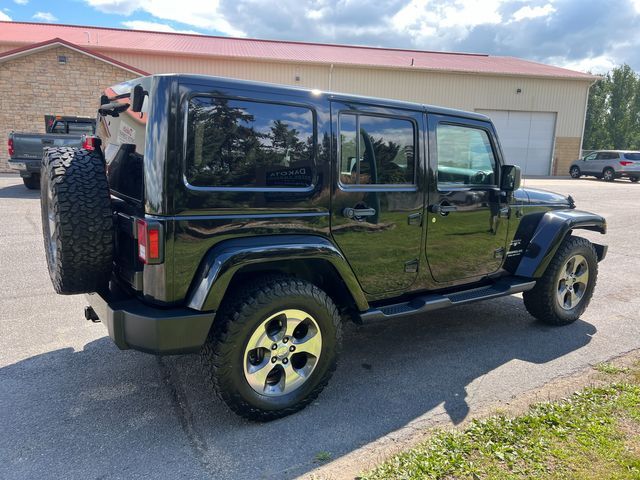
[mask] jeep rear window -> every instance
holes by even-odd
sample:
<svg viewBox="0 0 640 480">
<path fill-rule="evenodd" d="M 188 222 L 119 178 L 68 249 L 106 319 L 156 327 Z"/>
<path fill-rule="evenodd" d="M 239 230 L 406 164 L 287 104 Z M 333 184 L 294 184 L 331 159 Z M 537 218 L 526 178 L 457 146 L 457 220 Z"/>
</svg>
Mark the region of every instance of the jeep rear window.
<svg viewBox="0 0 640 480">
<path fill-rule="evenodd" d="M 635 161 L 639 161 L 640 159 L 640 153 L 625 153 L 624 155 L 625 159 Z"/>
<path fill-rule="evenodd" d="M 204 187 L 223 187 L 280 188 L 308 187 L 312 185 L 315 150 L 314 117 L 312 111 L 306 107 L 214 97 L 197 96 L 191 99 L 189 105 L 187 131 L 186 164 L 186 178 L 190 185 Z"/>
</svg>

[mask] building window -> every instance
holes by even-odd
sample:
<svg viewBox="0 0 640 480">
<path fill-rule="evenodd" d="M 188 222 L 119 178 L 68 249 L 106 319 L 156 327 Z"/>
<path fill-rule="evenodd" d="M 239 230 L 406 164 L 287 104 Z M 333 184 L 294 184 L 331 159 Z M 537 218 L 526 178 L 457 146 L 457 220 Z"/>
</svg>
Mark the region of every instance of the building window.
<svg viewBox="0 0 640 480">
<path fill-rule="evenodd" d="M 308 187 L 312 185 L 315 159 L 315 125 L 312 111 L 304 107 L 212 97 L 193 97 L 189 103 L 187 134 L 187 157 L 186 178 L 192 186 L 216 187 L 283 188 Z"/>
<path fill-rule="evenodd" d="M 59 64 L 63 65 L 67 63 L 68 57 L 64 55 L 59 55 L 57 56 L 58 62 Z"/>
</svg>

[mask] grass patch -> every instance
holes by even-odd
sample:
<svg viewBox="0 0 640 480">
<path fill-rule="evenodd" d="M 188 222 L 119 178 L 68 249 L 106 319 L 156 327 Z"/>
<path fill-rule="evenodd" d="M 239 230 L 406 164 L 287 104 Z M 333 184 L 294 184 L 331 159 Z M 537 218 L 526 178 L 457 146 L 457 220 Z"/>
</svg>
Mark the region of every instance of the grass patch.
<svg viewBox="0 0 640 480">
<path fill-rule="evenodd" d="M 498 415 L 482 420 L 475 420 L 463 430 L 437 431 L 427 442 L 395 456 L 361 478 L 368 480 L 381 479 L 621 479 L 640 479 L 640 365 L 630 369 L 616 368 L 615 372 L 628 374 L 623 381 L 604 387 L 584 389 L 564 401 L 542 403 L 532 406 L 527 413 L 513 418 L 503 415 Z M 605 373 L 613 371 L 612 366 L 606 366 Z"/>
<path fill-rule="evenodd" d="M 323 463 L 328 461 L 332 459 L 332 454 L 329 452 L 325 451 L 321 451 L 316 454 L 315 459 L 316 462 Z"/>
<path fill-rule="evenodd" d="M 605 362 L 595 365 L 594 367 L 596 370 L 602 373 L 616 375 L 614 374 L 628 373 L 630 368 L 624 367 L 619 367 L 610 363 Z"/>
</svg>

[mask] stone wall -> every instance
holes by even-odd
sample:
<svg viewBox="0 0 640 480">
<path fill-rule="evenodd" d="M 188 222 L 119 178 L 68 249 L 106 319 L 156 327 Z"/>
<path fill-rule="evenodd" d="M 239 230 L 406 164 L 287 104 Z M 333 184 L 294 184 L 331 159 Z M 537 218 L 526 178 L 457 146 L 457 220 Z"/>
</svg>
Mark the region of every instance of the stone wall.
<svg viewBox="0 0 640 480">
<path fill-rule="evenodd" d="M 556 137 L 555 143 L 553 175 L 562 176 L 568 176 L 570 164 L 574 161 L 579 158 L 581 151 L 581 139 L 578 137 Z"/>
<path fill-rule="evenodd" d="M 8 172 L 6 140 L 10 131 L 45 133 L 44 115 L 74 115 L 95 117 L 101 93 L 106 87 L 134 77 L 136 74 L 68 48 L 60 46 L 0 63 L 0 172 Z M 67 64 L 59 64 L 58 55 L 66 56 Z"/>
</svg>

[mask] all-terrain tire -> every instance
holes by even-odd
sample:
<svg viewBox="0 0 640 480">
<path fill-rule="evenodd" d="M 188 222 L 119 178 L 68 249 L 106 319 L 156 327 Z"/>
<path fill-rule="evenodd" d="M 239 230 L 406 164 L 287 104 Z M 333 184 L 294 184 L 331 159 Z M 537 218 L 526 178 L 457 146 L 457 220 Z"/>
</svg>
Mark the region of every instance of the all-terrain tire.
<svg viewBox="0 0 640 480">
<path fill-rule="evenodd" d="M 40 175 L 36 174 L 33 174 L 29 177 L 22 177 L 22 178 L 24 185 L 27 189 L 34 190 L 40 189 Z"/>
<path fill-rule="evenodd" d="M 100 152 L 66 147 L 46 149 L 41 169 L 41 208 L 44 243 L 49 273 L 55 290 L 58 294 L 77 294 L 97 291 L 108 284 L 112 268 L 113 248 L 113 224 L 110 192 L 105 170 L 105 165 Z"/>
<path fill-rule="evenodd" d="M 592 244 L 585 238 L 574 236 L 568 236 L 561 245 L 543 275 L 536 283 L 534 288 L 523 293 L 524 304 L 529 313 L 544 323 L 557 326 L 566 325 L 574 322 L 583 314 L 589 303 L 597 281 L 598 265 L 597 254 Z M 589 277 L 583 294 L 580 300 L 574 308 L 568 310 L 563 308 L 557 298 L 558 283 L 564 266 L 571 257 L 577 255 L 581 255 L 586 259 Z"/>
<path fill-rule="evenodd" d="M 253 421 L 269 421 L 292 414 L 302 409 L 315 399 L 327 384 L 335 369 L 341 342 L 341 320 L 336 306 L 329 296 L 314 284 L 292 277 L 277 275 L 266 275 L 241 288 L 224 302 L 217 314 L 212 330 L 200 356 L 205 376 L 209 378 L 218 396 L 237 414 Z M 299 388 L 277 397 L 262 395 L 252 389 L 244 375 L 245 349 L 253 333 L 263 320 L 283 309 L 300 309 L 313 315 L 322 335 L 322 350 L 314 370 Z"/>
<path fill-rule="evenodd" d="M 629 178 L 630 182 L 635 183 L 637 183 L 640 179 L 640 177 L 636 176 L 634 176 Z"/>
</svg>

